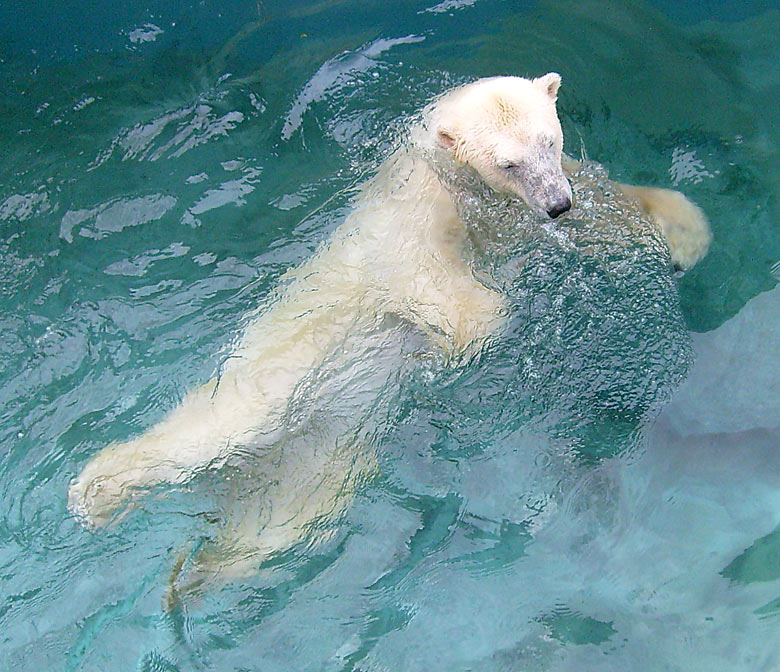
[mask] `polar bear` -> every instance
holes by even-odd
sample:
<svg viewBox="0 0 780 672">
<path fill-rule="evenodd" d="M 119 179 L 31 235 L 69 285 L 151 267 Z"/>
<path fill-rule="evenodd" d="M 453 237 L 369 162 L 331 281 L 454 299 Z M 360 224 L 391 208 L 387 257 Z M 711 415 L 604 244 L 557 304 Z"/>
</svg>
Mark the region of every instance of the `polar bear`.
<svg viewBox="0 0 780 672">
<path fill-rule="evenodd" d="M 251 322 L 217 378 L 189 392 L 163 420 L 133 440 L 104 447 L 86 465 L 69 489 L 69 509 L 91 529 L 104 526 L 157 485 L 185 483 L 200 471 L 232 464 L 236 456 L 269 464 L 258 472 L 267 483 L 256 509 L 239 513 L 224 527 L 223 539 L 197 561 L 201 570 L 246 574 L 259 566 L 263 559 L 317 533 L 318 523 L 334 519 L 349 503 L 351 495 L 376 467 L 369 440 L 356 429 L 362 406 L 371 407 L 370 394 L 392 375 L 394 339 L 381 327 L 388 316 L 410 325 L 450 362 L 465 362 L 491 339 L 500 336 L 507 312 L 503 295 L 477 275 L 466 242 L 476 235 L 458 212 L 464 183 L 446 179 L 447 170 L 466 171 L 483 189 L 507 196 L 536 214 L 541 222 L 560 217 L 572 207 L 572 189 L 567 177 L 575 174 L 579 164 L 562 154 L 563 136 L 555 106 L 561 77 L 553 72 L 538 78 L 500 77 L 482 79 L 447 92 L 428 106 L 404 143 L 360 190 L 350 214 L 329 240 L 311 259 L 288 273 L 261 313 Z M 711 238 L 706 218 L 697 207 L 677 191 L 616 184 L 616 192 L 636 201 L 664 233 L 674 265 L 689 270 L 706 252 Z M 345 380 L 361 379 L 362 390 L 345 412 L 315 419 L 306 416 L 306 401 L 329 394 L 320 377 L 338 365 L 346 368 Z"/>
</svg>

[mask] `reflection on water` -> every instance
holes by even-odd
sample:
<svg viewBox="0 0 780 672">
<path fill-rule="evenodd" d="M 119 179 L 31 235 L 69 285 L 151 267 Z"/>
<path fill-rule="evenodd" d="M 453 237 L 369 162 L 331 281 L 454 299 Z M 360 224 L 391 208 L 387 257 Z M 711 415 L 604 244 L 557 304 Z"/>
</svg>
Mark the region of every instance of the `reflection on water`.
<svg viewBox="0 0 780 672">
<path fill-rule="evenodd" d="M 380 39 L 363 46 L 354 53 L 344 53 L 333 59 L 326 61 L 303 87 L 285 117 L 281 133 L 282 140 L 289 140 L 292 135 L 301 125 L 303 116 L 313 103 L 322 101 L 340 89 L 344 89 L 360 83 L 358 76 L 371 71 L 378 65 L 376 58 L 397 45 L 410 44 L 424 40 L 423 36 L 410 35 L 406 37 L 391 39 Z"/>
<path fill-rule="evenodd" d="M 103 204 L 91 209 L 74 210 L 68 210 L 62 218 L 60 226 L 60 236 L 69 243 L 73 243 L 73 229 L 79 226 L 78 235 L 85 237 L 100 239 L 111 233 L 116 233 L 129 226 L 137 226 L 159 219 L 176 204 L 176 198 L 172 196 L 166 196 L 162 194 L 155 194 L 150 196 L 128 199 L 121 199 Z M 91 221 L 91 225 L 85 224 Z"/>
<path fill-rule="evenodd" d="M 0 438 L 0 567 L 0 639 L 10 669 L 493 670 L 773 670 L 778 660 L 779 418 L 776 264 L 780 261 L 777 103 L 780 13 L 759 3 L 580 2 L 276 2 L 193 3 L 181 0 L 154 11 L 133 3 L 83 13 L 54 4 L 45 18 L 31 10 L 0 23 L 1 73 L 0 176 Z M 212 377 L 243 325 L 284 271 L 308 257 L 344 217 L 354 189 L 395 145 L 405 121 L 433 96 L 456 83 L 492 73 L 535 74 L 552 70 L 563 73 L 560 108 L 569 153 L 602 162 L 616 180 L 680 188 L 709 213 L 715 237 L 709 256 L 678 280 L 681 313 L 668 309 L 675 287 L 659 267 L 582 254 L 573 232 L 552 228 L 525 242 L 531 265 L 493 268 L 515 305 L 508 338 L 469 367 L 449 371 L 422 356 L 402 392 L 396 427 L 381 440 L 376 478 L 358 495 L 329 542 L 276 557 L 252 579 L 209 592 L 177 614 L 164 614 L 162 604 L 174 559 L 210 541 L 219 527 L 226 471 L 150 499 L 112 530 L 92 535 L 74 523 L 65 508 L 68 482 L 101 447 L 150 427 L 193 386 Z M 690 365 L 687 381 L 669 398 Z"/>
</svg>

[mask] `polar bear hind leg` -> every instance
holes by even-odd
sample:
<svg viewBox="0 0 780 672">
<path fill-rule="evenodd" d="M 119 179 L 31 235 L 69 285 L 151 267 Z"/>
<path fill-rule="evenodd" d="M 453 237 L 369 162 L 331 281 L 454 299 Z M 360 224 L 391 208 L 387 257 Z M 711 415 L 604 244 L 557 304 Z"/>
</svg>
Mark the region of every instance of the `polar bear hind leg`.
<svg viewBox="0 0 780 672">
<path fill-rule="evenodd" d="M 166 605 L 169 611 L 207 587 L 255 575 L 263 563 L 304 542 L 311 548 L 328 540 L 336 529 L 334 525 L 349 507 L 360 487 L 378 473 L 377 461 L 374 449 L 355 438 L 340 438 L 331 448 L 320 447 L 312 457 L 312 451 L 306 451 L 310 459 L 301 456 L 298 447 L 286 446 L 281 453 L 277 453 L 275 463 L 263 472 L 263 490 L 246 495 L 251 488 L 243 478 L 232 490 L 230 503 L 216 538 L 201 545 L 189 562 L 191 553 L 183 550 L 174 566 L 170 578 Z"/>
</svg>

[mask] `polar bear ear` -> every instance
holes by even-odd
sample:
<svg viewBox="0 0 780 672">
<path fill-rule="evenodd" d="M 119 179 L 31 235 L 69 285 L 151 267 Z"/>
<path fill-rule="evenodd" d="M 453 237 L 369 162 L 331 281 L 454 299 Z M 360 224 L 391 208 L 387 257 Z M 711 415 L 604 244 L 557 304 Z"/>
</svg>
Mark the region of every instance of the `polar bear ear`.
<svg viewBox="0 0 780 672">
<path fill-rule="evenodd" d="M 437 139 L 440 145 L 446 149 L 454 152 L 457 145 L 457 139 L 454 132 L 448 129 L 442 128 L 437 129 Z"/>
<path fill-rule="evenodd" d="M 558 73 L 552 72 L 533 80 L 533 82 L 543 90 L 554 102 L 557 98 L 557 94 L 561 83 L 561 77 Z"/>
</svg>

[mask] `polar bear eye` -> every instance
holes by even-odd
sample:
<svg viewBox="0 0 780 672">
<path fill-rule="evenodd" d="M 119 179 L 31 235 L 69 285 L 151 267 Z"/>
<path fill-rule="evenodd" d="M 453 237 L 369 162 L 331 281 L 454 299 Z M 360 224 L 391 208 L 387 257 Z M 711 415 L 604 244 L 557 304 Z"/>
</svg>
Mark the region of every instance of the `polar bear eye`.
<svg viewBox="0 0 780 672">
<path fill-rule="evenodd" d="M 507 160 L 503 160 L 498 162 L 498 167 L 503 170 L 510 171 L 516 171 L 520 169 L 520 164 Z"/>
</svg>

